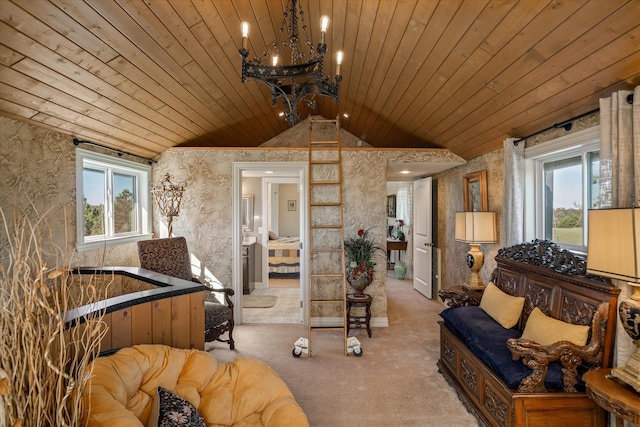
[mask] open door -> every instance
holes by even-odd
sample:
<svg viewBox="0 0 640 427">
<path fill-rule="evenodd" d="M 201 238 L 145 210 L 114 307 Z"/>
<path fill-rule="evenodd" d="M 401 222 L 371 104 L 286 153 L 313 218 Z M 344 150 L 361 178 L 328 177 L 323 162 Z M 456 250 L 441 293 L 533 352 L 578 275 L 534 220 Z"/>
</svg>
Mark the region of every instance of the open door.
<svg viewBox="0 0 640 427">
<path fill-rule="evenodd" d="M 432 236 L 432 202 L 431 198 L 432 190 L 432 178 L 428 177 L 415 181 L 413 195 L 414 204 L 413 208 L 414 216 L 413 241 L 414 246 L 413 251 L 413 261 L 414 265 L 413 284 L 413 288 L 431 300 L 432 296 L 432 253 L 433 249 Z"/>
</svg>

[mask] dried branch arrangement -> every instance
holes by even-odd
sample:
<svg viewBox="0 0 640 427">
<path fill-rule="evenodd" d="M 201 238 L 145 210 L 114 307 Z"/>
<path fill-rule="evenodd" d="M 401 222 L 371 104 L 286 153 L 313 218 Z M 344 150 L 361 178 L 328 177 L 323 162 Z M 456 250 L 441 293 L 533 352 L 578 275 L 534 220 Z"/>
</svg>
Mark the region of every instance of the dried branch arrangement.
<svg viewBox="0 0 640 427">
<path fill-rule="evenodd" d="M 12 221 L 8 219 L 0 208 L 0 334 L 2 341 L 0 354 L 0 426 L 79 426 L 82 422 L 82 395 L 89 376 L 87 365 L 99 353 L 100 342 L 106 331 L 101 312 L 71 327 L 67 327 L 65 317 L 68 310 L 96 303 L 105 293 L 104 287 L 96 285 L 97 277 L 81 277 L 70 270 L 72 256 L 67 256 L 62 249 L 52 243 L 52 232 L 46 219 L 47 214 L 29 217 L 23 212 L 14 213 Z"/>
</svg>

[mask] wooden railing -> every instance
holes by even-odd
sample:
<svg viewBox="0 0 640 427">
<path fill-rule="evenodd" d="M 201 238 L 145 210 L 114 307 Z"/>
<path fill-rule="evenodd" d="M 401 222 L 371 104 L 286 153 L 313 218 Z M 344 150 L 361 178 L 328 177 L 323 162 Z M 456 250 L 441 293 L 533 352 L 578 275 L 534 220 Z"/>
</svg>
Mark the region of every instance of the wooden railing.
<svg viewBox="0 0 640 427">
<path fill-rule="evenodd" d="M 179 348 L 204 349 L 204 303 L 205 289 L 201 284 L 187 281 L 140 268 L 118 267 L 91 269 L 82 268 L 75 271 L 82 278 L 78 282 L 81 287 L 84 277 L 91 278 L 93 284 L 107 287 L 102 293 L 106 298 L 96 303 L 77 308 L 66 313 L 65 321 L 68 327 L 82 327 L 85 318 L 90 317 L 96 313 L 104 313 L 103 320 L 107 327 L 107 332 L 101 342 L 100 352 L 104 354 L 121 348 L 139 344 L 163 344 Z"/>
</svg>

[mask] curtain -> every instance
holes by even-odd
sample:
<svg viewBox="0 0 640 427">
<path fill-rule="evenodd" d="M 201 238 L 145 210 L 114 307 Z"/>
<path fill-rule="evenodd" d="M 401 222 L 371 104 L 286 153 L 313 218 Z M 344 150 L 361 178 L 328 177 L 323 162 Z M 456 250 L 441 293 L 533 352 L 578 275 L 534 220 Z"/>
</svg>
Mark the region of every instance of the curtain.
<svg viewBox="0 0 640 427">
<path fill-rule="evenodd" d="M 603 208 L 632 207 L 640 198 L 640 85 L 632 91 L 622 90 L 614 93 L 609 97 L 600 99 L 600 206 Z M 618 318 L 614 366 L 624 365 L 635 349 Z M 626 299 L 630 294 L 629 286 L 625 282 L 613 280 L 621 290 L 619 301 Z M 629 105 L 627 98 L 633 93 L 633 103 Z"/>
<path fill-rule="evenodd" d="M 640 198 L 640 185 L 634 185 L 640 177 L 640 85 L 633 92 L 623 90 L 613 93 L 611 97 L 600 99 L 600 204 L 601 208 L 632 207 Z M 629 104 L 627 100 L 628 96 L 633 94 L 633 104 Z"/>
<path fill-rule="evenodd" d="M 525 180 L 524 141 L 519 142 L 517 146 L 512 143 L 517 138 L 508 138 L 503 142 L 504 150 L 504 182 L 501 220 L 500 247 L 507 247 L 524 242 L 524 202 Z"/>
<path fill-rule="evenodd" d="M 411 184 L 406 182 L 398 183 L 396 198 L 397 196 L 396 211 L 396 219 L 403 219 L 406 225 L 407 226 L 404 228 L 405 234 L 411 224 L 412 212 L 412 201 Z"/>
</svg>

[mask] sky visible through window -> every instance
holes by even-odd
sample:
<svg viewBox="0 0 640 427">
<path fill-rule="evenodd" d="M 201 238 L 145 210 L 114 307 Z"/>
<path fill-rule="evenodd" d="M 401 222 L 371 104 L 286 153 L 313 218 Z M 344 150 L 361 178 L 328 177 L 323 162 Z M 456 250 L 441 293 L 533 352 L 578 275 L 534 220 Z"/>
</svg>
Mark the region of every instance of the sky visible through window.
<svg viewBox="0 0 640 427">
<path fill-rule="evenodd" d="M 582 169 L 581 165 L 567 167 L 554 170 L 553 207 L 556 208 L 574 208 L 577 206 L 582 206 L 581 173 Z"/>
<path fill-rule="evenodd" d="M 104 204 L 105 198 L 105 171 L 89 169 L 85 168 L 84 171 L 83 181 L 84 189 L 84 196 L 89 204 L 97 206 Z M 135 179 L 133 176 L 120 174 L 114 174 L 114 189 L 116 197 L 122 190 L 126 189 L 133 193 L 134 193 L 134 187 Z"/>
<path fill-rule="evenodd" d="M 84 196 L 90 205 L 98 206 L 105 203 L 105 175 L 104 171 L 88 169 L 86 167 L 83 171 L 83 176 Z"/>
</svg>

